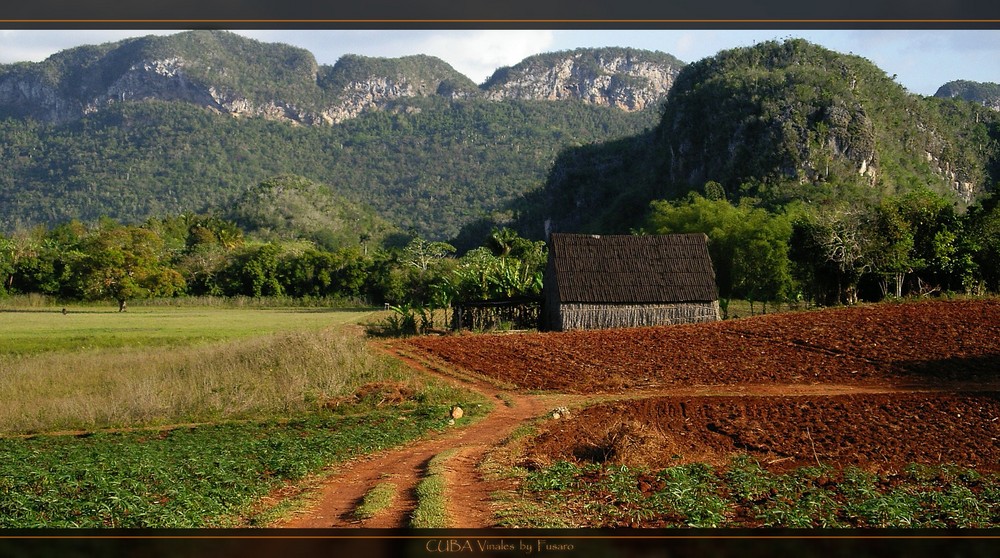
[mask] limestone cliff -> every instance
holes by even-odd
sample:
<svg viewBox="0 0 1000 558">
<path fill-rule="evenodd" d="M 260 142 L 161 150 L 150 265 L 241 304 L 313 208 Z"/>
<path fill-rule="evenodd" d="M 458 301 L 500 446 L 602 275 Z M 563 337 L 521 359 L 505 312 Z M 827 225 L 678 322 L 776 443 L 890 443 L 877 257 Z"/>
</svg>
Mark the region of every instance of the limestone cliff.
<svg viewBox="0 0 1000 558">
<path fill-rule="evenodd" d="M 496 100 L 513 99 L 556 100 L 575 99 L 594 104 L 634 111 L 653 106 L 664 99 L 683 63 L 669 55 L 658 52 L 619 48 L 581 49 L 533 56 L 514 66 L 498 70 L 483 86 L 487 97 Z"/>
<path fill-rule="evenodd" d="M 355 117 L 368 110 L 383 109 L 395 100 L 418 97 L 440 96 L 449 99 L 469 98 L 479 96 L 480 92 L 473 82 L 439 59 L 423 55 L 412 56 L 393 59 L 345 55 L 320 78 L 320 85 L 330 99 L 322 111 L 323 122 L 336 123 Z"/>
</svg>

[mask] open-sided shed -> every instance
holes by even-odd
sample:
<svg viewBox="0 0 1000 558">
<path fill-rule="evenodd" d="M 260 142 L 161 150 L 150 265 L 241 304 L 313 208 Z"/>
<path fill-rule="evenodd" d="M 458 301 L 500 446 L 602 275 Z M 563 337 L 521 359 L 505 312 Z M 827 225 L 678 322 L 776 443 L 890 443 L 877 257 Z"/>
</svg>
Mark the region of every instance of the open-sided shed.
<svg viewBox="0 0 1000 558">
<path fill-rule="evenodd" d="M 596 235 L 552 233 L 549 244 L 549 255 L 544 284 L 544 326 L 548 330 L 599 329 L 716 321 L 720 316 L 715 276 L 707 246 L 707 236 L 703 234 L 647 235 Z"/>
</svg>

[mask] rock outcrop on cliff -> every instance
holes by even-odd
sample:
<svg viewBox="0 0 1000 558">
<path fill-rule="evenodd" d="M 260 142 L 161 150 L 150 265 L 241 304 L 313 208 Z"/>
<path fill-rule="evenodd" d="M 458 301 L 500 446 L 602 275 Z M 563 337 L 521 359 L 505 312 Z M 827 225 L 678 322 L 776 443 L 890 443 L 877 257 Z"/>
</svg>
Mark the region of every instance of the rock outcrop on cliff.
<svg viewBox="0 0 1000 558">
<path fill-rule="evenodd" d="M 659 52 L 620 48 L 582 49 L 533 56 L 514 66 L 500 69 L 482 86 L 488 98 L 498 100 L 510 99 L 533 100 L 559 100 L 574 99 L 593 104 L 634 111 L 654 106 L 663 100 L 684 64 L 672 56 Z"/>
</svg>

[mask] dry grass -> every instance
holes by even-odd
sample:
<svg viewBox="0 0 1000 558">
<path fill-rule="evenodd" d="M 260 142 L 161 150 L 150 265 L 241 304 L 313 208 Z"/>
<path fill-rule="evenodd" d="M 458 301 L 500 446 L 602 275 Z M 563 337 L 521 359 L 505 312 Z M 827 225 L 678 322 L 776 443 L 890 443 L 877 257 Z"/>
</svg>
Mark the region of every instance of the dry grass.
<svg viewBox="0 0 1000 558">
<path fill-rule="evenodd" d="M 287 414 L 319 408 L 328 399 L 348 394 L 365 383 L 389 379 L 403 380 L 397 363 L 370 350 L 357 332 L 341 326 L 327 330 L 281 333 L 192 346 L 127 347 L 0 357 L 0 399 L 6 403 L 0 408 L 0 432 L 4 434 L 206 421 L 222 418 L 242 418 L 276 413 Z"/>
</svg>

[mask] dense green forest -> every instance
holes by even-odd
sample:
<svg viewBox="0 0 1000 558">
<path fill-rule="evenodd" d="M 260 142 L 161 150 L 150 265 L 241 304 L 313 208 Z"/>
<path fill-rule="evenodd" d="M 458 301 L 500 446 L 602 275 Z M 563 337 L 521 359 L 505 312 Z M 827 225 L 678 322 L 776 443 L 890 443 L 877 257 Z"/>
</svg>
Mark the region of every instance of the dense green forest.
<svg viewBox="0 0 1000 558">
<path fill-rule="evenodd" d="M 369 113 L 335 126 L 306 127 L 259 119 L 236 119 L 182 103 L 155 101 L 118 103 L 67 125 L 43 124 L 32 120 L 10 119 L 0 122 L 0 156 L 6 163 L 0 170 L 0 230 L 9 232 L 39 224 L 52 225 L 74 218 L 89 222 L 104 215 L 125 222 L 140 222 L 146 218 L 188 212 L 205 212 L 228 206 L 259 182 L 280 174 L 300 175 L 325 184 L 345 200 L 368 207 L 399 228 L 441 241 L 454 237 L 465 223 L 499 210 L 522 193 L 539 188 L 559 151 L 567 146 L 632 135 L 654 124 L 655 112 L 631 113 L 574 102 L 486 101 L 450 101 L 434 98 L 409 100 L 397 109 Z"/>
<path fill-rule="evenodd" d="M 726 201 L 719 183 L 709 182 L 702 193 L 693 193 L 681 200 L 652 202 L 640 232 L 660 234 L 700 232 L 707 234 L 723 311 L 730 298 L 769 302 L 796 301 L 823 305 L 854 304 L 861 300 L 876 301 L 912 296 L 938 296 L 957 293 L 979 294 L 1000 292 L 1000 210 L 995 197 L 988 197 L 962 214 L 941 195 L 925 189 L 885 198 L 876 203 L 843 202 L 818 208 L 799 203 L 787 205 L 779 211 L 768 210 L 746 199 L 736 204 Z"/>
<path fill-rule="evenodd" d="M 745 199 L 775 212 L 794 201 L 819 206 L 850 202 L 873 205 L 883 198 L 928 188 L 963 209 L 1000 183 L 1000 112 L 958 99 L 926 98 L 910 94 L 874 64 L 860 57 L 837 53 L 798 39 L 728 50 L 683 67 L 670 91 L 657 126 L 645 134 L 564 150 L 550 171 L 545 187 L 511 203 L 518 209 L 515 227 L 524 234 L 540 238 L 547 223 L 550 230 L 626 233 L 637 226 L 651 200 L 679 199 L 711 182 L 719 184 L 729 201 Z"/>
<path fill-rule="evenodd" d="M 328 250 L 353 246 L 369 247 L 392 243 L 392 235 L 403 236 L 394 225 L 376 215 L 371 209 L 348 202 L 326 185 L 296 175 L 283 175 L 266 180 L 254 187 L 244 190 L 231 205 L 219 210 L 218 215 L 233 222 L 250 235 L 265 241 L 283 241 L 306 240 Z"/>
<path fill-rule="evenodd" d="M 188 214 L 150 219 L 139 225 L 123 225 L 107 218 L 88 225 L 75 220 L 49 229 L 41 227 L 0 237 L 0 295 L 40 293 L 62 300 L 115 300 L 123 311 L 129 300 L 151 297 L 210 296 L 235 297 L 290 297 L 328 304 L 389 304 L 411 320 L 421 313 L 462 301 L 496 300 L 540 295 L 547 254 L 545 242 L 523 238 L 510 228 L 495 228 L 479 240 L 481 245 L 461 255 L 448 243 L 398 233 L 338 247 L 325 243 L 328 237 L 274 236 L 274 229 L 264 229 L 266 240 L 219 216 Z M 874 205 L 842 204 L 817 210 L 798 203 L 775 213 L 745 199 L 736 205 L 727 200 L 719 183 L 709 183 L 703 191 L 677 201 L 654 201 L 643 218 L 640 234 L 707 233 L 723 311 L 733 297 L 763 302 L 804 301 L 825 305 L 917 295 L 1000 292 L 1000 204 L 991 196 L 961 214 L 944 198 L 926 189 L 886 198 Z M 321 188 L 300 177 L 284 177 L 261 184 L 260 192 L 274 192 L 278 184 L 307 191 Z"/>
<path fill-rule="evenodd" d="M 546 254 L 545 242 L 526 240 L 509 229 L 494 229 L 482 241 L 482 245 L 458 257 L 452 245 L 411 235 L 388 235 L 380 241 L 373 238 L 362 244 L 333 247 L 324 244 L 325 238 L 274 238 L 270 229 L 266 231 L 267 240 L 243 230 L 234 222 L 212 215 L 188 214 L 150 219 L 141 224 L 122 224 L 107 218 L 89 224 L 74 220 L 51 228 L 40 227 L 0 237 L 0 295 L 40 294 L 64 301 L 116 301 L 123 312 L 130 300 L 192 296 L 293 298 L 328 305 L 394 305 L 413 317 L 416 309 L 445 308 L 454 301 L 492 300 L 540 294 Z M 315 188 L 301 177 L 283 177 L 278 182 Z M 274 191 L 274 180 L 261 185 L 262 192 Z"/>
<path fill-rule="evenodd" d="M 839 54 L 797 39 L 729 50 L 684 67 L 665 101 L 659 126 L 631 137 L 563 150 L 550 172 L 544 188 L 529 193 L 511 204 L 517 218 L 510 224 L 526 236 L 540 238 L 549 232 L 636 233 L 704 232 L 708 235 L 722 301 L 735 297 L 756 300 L 808 300 L 821 304 L 851 303 L 860 300 L 948 292 L 998 292 L 996 200 L 992 195 L 1000 184 L 1000 113 L 976 102 L 947 98 L 925 98 L 908 93 L 883 71 L 861 57 Z M 485 220 L 468 228 L 480 232 L 495 224 Z"/>
</svg>

